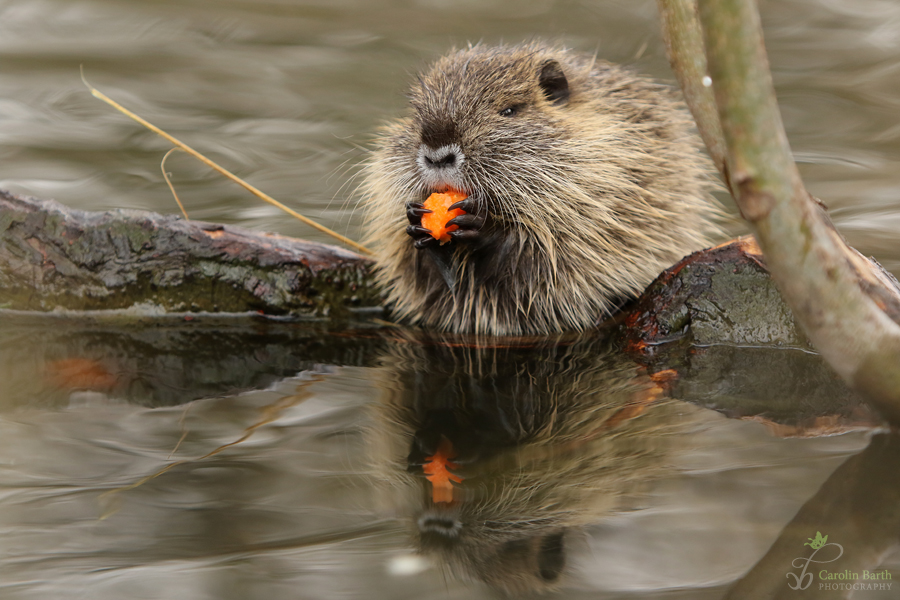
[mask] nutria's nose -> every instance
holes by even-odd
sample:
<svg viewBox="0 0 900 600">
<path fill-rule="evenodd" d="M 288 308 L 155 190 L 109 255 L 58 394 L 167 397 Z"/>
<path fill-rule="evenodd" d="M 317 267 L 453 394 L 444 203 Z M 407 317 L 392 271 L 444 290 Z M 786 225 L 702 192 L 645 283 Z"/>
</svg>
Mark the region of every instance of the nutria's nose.
<svg viewBox="0 0 900 600">
<path fill-rule="evenodd" d="M 424 155 L 424 161 L 431 167 L 438 168 L 454 166 L 456 161 L 456 155 L 454 152 L 447 150 L 442 155 L 435 153 L 433 158 L 426 152 Z"/>
<path fill-rule="evenodd" d="M 417 522 L 419 530 L 423 535 L 430 536 L 436 536 L 442 538 L 454 538 L 458 537 L 462 528 L 462 524 L 456 516 L 436 511 L 428 511 L 420 516 Z"/>
<path fill-rule="evenodd" d="M 429 174 L 449 176 L 458 172 L 465 158 L 461 148 L 455 143 L 447 144 L 435 149 L 423 143 L 420 147 L 418 155 L 418 164 L 424 173 Z"/>
</svg>

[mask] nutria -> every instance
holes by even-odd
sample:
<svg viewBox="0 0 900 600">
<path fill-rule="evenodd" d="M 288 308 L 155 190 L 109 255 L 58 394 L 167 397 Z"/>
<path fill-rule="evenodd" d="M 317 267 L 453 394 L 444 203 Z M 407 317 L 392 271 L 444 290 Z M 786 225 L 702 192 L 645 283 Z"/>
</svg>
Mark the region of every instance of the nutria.
<svg viewBox="0 0 900 600">
<path fill-rule="evenodd" d="M 714 187 L 709 160 L 703 155 L 689 115 L 673 90 L 633 74 L 629 70 L 560 48 L 538 43 L 512 46 L 473 46 L 442 57 L 410 89 L 411 114 L 386 126 L 365 169 L 363 191 L 368 241 L 375 253 L 381 280 L 398 319 L 446 331 L 504 335 L 535 334 L 588 329 L 643 289 L 661 270 L 691 252 L 708 246 L 718 234 L 719 208 L 709 192 Z M 455 205 L 468 213 L 450 222 L 458 227 L 449 243 L 439 244 L 421 224 L 422 203 L 433 191 L 460 190 L 469 197 Z"/>
<path fill-rule="evenodd" d="M 465 580 L 478 580 L 514 596 L 566 585 L 568 556 L 578 544 L 580 527 L 601 522 L 618 511 L 633 508 L 654 481 L 667 472 L 670 452 L 685 433 L 692 407 L 667 399 L 639 367 L 598 336 L 582 336 L 572 343 L 520 347 L 514 342 L 496 347 L 477 347 L 453 336 L 409 333 L 387 349 L 374 373 L 381 398 L 368 406 L 372 418 L 363 431 L 368 472 L 375 480 L 373 500 L 380 511 L 405 520 L 415 549 L 440 564 L 443 571 Z M 453 471 L 463 481 L 453 484 L 453 501 L 435 501 L 434 484 L 427 479 L 424 466 L 442 443 L 453 445 Z"/>
</svg>

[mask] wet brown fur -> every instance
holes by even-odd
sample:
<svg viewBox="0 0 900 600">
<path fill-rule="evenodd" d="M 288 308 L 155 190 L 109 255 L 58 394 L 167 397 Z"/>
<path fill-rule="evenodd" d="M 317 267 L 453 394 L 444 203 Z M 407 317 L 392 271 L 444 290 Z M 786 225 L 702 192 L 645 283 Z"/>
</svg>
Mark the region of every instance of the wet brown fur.
<svg viewBox="0 0 900 600">
<path fill-rule="evenodd" d="M 414 84 L 410 92 L 411 114 L 386 126 L 366 167 L 363 190 L 368 242 L 375 252 L 381 279 L 399 319 L 446 331 L 509 335 L 584 330 L 615 310 L 619 302 L 640 292 L 659 272 L 687 254 L 707 246 L 721 234 L 716 224 L 721 214 L 711 195 L 710 161 L 702 154 L 690 117 L 672 89 L 637 76 L 626 69 L 557 47 L 533 43 L 525 45 L 493 47 L 478 45 L 442 57 Z M 456 142 L 466 156 L 458 179 L 447 183 L 468 193 L 480 193 L 491 220 L 496 242 L 476 251 L 454 240 L 445 250 L 451 256 L 456 290 L 452 294 L 425 250 L 416 250 L 406 231 L 406 203 L 423 201 L 437 187 L 423 180 L 415 159 L 422 140 L 436 144 Z M 542 69 L 555 60 L 568 82 L 569 96 L 562 101 L 549 97 L 538 81 Z M 500 115 L 500 111 L 513 105 L 520 109 L 513 117 Z"/>
</svg>

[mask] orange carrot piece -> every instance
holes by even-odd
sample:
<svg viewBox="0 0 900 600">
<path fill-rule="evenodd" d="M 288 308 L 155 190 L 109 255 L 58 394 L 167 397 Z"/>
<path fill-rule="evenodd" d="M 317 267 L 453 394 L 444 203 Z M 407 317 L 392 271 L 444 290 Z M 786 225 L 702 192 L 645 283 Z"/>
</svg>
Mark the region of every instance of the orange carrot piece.
<svg viewBox="0 0 900 600">
<path fill-rule="evenodd" d="M 454 218 L 466 214 L 463 210 L 458 208 L 451 210 L 447 210 L 451 205 L 467 198 L 466 194 L 454 191 L 443 193 L 434 193 L 429 196 L 424 203 L 424 207 L 433 212 L 423 215 L 421 220 L 422 226 L 429 230 L 434 238 L 439 240 L 443 244 L 451 240 L 449 232 L 457 230 L 459 226 L 453 225 L 447 227 L 447 223 Z"/>
<path fill-rule="evenodd" d="M 451 461 L 456 455 L 449 440 L 444 437 L 434 455 L 426 457 L 427 463 L 422 467 L 426 477 L 432 484 L 432 499 L 434 503 L 449 503 L 453 501 L 453 486 L 451 482 L 461 483 L 463 478 L 452 473 L 447 469 L 455 469 L 460 467 Z"/>
</svg>

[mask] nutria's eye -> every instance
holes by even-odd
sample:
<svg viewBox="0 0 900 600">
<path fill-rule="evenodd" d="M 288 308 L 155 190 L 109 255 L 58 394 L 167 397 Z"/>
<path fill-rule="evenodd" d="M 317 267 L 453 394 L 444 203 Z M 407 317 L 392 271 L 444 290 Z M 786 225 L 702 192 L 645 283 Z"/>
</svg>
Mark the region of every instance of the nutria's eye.
<svg viewBox="0 0 900 600">
<path fill-rule="evenodd" d="M 515 115 L 520 112 L 524 105 L 520 104 L 516 104 L 518 105 L 513 105 L 508 107 L 504 109 L 499 112 L 500 115 L 506 117 L 510 117 Z"/>
</svg>

